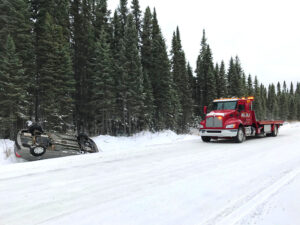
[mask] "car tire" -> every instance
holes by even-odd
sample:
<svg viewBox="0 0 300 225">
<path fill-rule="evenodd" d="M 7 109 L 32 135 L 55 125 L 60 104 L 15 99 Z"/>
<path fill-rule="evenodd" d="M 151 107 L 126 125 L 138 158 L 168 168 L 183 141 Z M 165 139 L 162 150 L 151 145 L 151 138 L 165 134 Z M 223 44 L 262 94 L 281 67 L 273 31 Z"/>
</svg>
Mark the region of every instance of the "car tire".
<svg viewBox="0 0 300 225">
<path fill-rule="evenodd" d="M 205 142 L 210 142 L 211 138 L 212 137 L 202 136 L 201 137 L 202 141 Z"/>
<path fill-rule="evenodd" d="M 30 152 L 33 156 L 38 157 L 43 156 L 41 155 L 45 154 L 46 150 L 46 148 L 42 146 L 34 146 L 30 148 Z"/>
<path fill-rule="evenodd" d="M 42 134 L 44 132 L 41 126 L 37 124 L 35 124 L 31 125 L 28 129 L 28 130 L 33 136 L 36 130 L 37 131 L 41 133 Z"/>
<path fill-rule="evenodd" d="M 236 137 L 234 139 L 236 143 L 241 143 L 245 140 L 245 136 L 244 129 L 241 127 L 239 127 Z"/>
</svg>

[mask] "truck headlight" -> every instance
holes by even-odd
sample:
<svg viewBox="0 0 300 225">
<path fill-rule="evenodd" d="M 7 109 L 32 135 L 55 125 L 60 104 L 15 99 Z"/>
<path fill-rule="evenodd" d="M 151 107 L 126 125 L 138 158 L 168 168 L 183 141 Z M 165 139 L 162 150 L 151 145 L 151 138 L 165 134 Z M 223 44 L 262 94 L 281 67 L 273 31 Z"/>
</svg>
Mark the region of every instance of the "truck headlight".
<svg viewBox="0 0 300 225">
<path fill-rule="evenodd" d="M 226 128 L 235 128 L 235 124 L 228 124 L 230 125 L 226 125 Z"/>
<path fill-rule="evenodd" d="M 200 124 L 199 129 L 202 129 L 204 126 Z"/>
</svg>

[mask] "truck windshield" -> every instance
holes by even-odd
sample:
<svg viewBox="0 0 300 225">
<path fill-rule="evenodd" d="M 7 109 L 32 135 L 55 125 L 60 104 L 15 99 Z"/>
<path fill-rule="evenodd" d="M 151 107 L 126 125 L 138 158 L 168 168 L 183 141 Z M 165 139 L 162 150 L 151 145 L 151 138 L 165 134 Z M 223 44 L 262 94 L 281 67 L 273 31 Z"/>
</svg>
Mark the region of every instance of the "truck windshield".
<svg viewBox="0 0 300 225">
<path fill-rule="evenodd" d="M 237 101 L 225 101 L 227 102 L 223 101 L 225 102 L 214 102 L 213 105 L 213 110 L 232 110 L 236 109 Z"/>
</svg>

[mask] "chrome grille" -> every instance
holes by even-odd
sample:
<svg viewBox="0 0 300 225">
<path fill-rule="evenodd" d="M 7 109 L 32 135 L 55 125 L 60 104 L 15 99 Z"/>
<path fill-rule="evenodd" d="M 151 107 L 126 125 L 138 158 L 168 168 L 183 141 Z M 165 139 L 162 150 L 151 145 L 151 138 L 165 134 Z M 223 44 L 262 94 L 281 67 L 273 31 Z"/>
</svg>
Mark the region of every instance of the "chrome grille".
<svg viewBox="0 0 300 225">
<path fill-rule="evenodd" d="M 206 120 L 206 127 L 222 127 L 222 118 L 221 120 L 216 117 L 208 117 Z"/>
</svg>

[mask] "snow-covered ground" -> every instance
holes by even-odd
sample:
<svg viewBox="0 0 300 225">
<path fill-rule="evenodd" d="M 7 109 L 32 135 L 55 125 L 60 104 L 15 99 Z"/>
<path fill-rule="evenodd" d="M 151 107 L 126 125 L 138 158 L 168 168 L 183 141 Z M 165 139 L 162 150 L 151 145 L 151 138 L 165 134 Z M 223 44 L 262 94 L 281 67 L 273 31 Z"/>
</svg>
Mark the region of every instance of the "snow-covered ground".
<svg viewBox="0 0 300 225">
<path fill-rule="evenodd" d="M 192 224 L 203 225 L 243 225 L 247 224 L 272 225 L 276 224 L 285 225 L 300 224 L 300 123 L 293 123 L 282 126 L 278 137 L 252 138 L 241 144 L 236 144 L 230 141 L 222 141 L 211 143 L 203 143 L 198 135 L 177 135 L 169 131 L 154 134 L 144 133 L 131 137 L 117 137 L 101 136 L 94 139 L 103 152 L 99 153 L 32 162 L 15 163 L 19 161 L 12 155 L 13 142 L 6 140 L 0 140 L 0 225 L 68 224 L 139 225 L 165 224 L 170 225 Z"/>
</svg>

